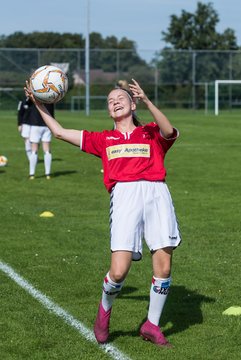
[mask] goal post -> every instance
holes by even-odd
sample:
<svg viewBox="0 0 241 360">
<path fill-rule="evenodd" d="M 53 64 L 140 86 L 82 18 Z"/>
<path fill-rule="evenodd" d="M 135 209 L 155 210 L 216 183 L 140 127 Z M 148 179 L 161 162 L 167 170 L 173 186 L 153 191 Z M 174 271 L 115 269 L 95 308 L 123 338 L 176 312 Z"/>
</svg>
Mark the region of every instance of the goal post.
<svg viewBox="0 0 241 360">
<path fill-rule="evenodd" d="M 219 85 L 224 84 L 231 84 L 229 85 L 236 84 L 241 84 L 241 80 L 216 80 L 215 83 L 215 115 L 218 115 L 219 113 Z"/>
</svg>

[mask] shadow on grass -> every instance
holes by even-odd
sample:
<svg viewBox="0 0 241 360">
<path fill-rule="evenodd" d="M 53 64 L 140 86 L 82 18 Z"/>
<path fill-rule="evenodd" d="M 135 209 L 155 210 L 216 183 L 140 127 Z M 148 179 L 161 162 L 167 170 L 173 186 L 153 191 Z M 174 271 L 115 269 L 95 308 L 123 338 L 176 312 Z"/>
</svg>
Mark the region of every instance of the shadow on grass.
<svg viewBox="0 0 241 360">
<path fill-rule="evenodd" d="M 77 173 L 77 171 L 75 170 L 70 170 L 68 171 L 60 171 L 52 172 L 51 174 L 51 178 L 60 177 L 60 176 L 64 176 Z M 41 176 L 36 177 L 38 178 L 44 178 L 47 176 L 43 175 Z"/>
<path fill-rule="evenodd" d="M 184 331 L 193 325 L 202 324 L 203 318 L 201 307 L 203 303 L 214 303 L 216 299 L 197 293 L 199 292 L 191 290 L 183 286 L 174 285 L 172 286 L 166 302 L 160 323 L 162 328 L 168 327 L 164 332 L 166 336 Z M 147 310 L 148 312 L 149 300 L 149 295 L 145 296 L 140 296 L 132 294 L 139 289 L 132 287 L 123 288 L 119 298 L 128 299 L 135 301 L 147 301 Z M 110 341 L 120 336 L 132 336 L 134 337 L 139 336 L 139 330 L 141 325 L 146 319 L 145 317 L 135 330 L 127 332 L 121 331 L 117 331 L 110 334 Z M 126 312 L 123 316 L 129 316 Z M 138 308 L 141 305 L 137 304 Z"/>
<path fill-rule="evenodd" d="M 54 158 L 53 157 L 52 162 L 56 162 L 63 161 L 63 159 L 59 158 Z M 38 163 L 44 163 L 44 159 L 38 159 Z"/>
</svg>

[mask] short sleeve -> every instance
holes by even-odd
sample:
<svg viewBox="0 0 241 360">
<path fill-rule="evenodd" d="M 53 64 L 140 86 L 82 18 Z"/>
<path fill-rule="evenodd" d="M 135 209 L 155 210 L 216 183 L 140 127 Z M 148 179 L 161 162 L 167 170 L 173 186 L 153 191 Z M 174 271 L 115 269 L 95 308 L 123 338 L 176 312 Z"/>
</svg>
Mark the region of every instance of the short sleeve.
<svg viewBox="0 0 241 360">
<path fill-rule="evenodd" d="M 162 145 L 166 153 L 173 144 L 179 136 L 179 131 L 175 128 L 173 128 L 173 133 L 171 137 L 169 138 L 165 138 L 162 134 L 160 130 L 159 132 L 160 136 Z"/>
<path fill-rule="evenodd" d="M 103 150 L 103 133 L 99 132 L 91 132 L 84 130 L 81 131 L 80 148 L 81 150 L 87 153 L 92 154 L 96 156 L 101 157 Z"/>
</svg>

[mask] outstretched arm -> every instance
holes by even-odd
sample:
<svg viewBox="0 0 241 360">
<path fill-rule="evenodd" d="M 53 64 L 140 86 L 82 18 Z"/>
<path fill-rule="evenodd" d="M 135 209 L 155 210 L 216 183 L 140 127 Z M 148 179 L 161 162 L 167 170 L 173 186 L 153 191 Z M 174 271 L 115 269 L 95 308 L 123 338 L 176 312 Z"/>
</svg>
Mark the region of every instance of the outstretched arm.
<svg viewBox="0 0 241 360">
<path fill-rule="evenodd" d="M 35 105 L 39 112 L 45 123 L 49 128 L 53 134 L 55 138 L 65 141 L 77 146 L 80 146 L 80 139 L 81 131 L 77 130 L 73 130 L 64 128 L 53 118 L 44 105 L 35 99 L 31 90 L 28 82 L 26 80 L 26 87 L 24 88 L 26 96 L 30 97 L 32 101 Z"/>
<path fill-rule="evenodd" d="M 150 101 L 139 84 L 136 80 L 132 79 L 133 83 L 134 84 L 129 84 L 129 86 L 134 98 L 140 99 L 143 103 L 145 103 L 148 109 L 152 115 L 154 119 L 154 120 L 159 127 L 162 134 L 164 138 L 170 138 L 173 134 L 173 127 L 165 115 Z"/>
</svg>

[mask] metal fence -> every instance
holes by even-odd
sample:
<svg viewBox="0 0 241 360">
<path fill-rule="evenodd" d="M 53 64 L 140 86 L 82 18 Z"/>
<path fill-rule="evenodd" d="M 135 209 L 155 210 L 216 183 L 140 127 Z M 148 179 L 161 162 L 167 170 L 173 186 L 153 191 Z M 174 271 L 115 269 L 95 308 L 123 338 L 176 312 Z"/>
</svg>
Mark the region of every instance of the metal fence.
<svg viewBox="0 0 241 360">
<path fill-rule="evenodd" d="M 105 99 L 109 90 L 113 88 L 119 79 L 125 79 L 129 82 L 131 78 L 137 79 L 150 97 L 158 106 L 167 107 L 185 108 L 214 110 L 214 81 L 218 79 L 223 80 L 241 80 L 241 51 L 176 51 L 172 50 L 152 51 L 139 51 L 120 49 L 90 49 L 89 62 L 90 109 L 103 109 L 106 105 Z M 0 48 L 0 109 L 15 109 L 17 101 L 23 97 L 23 87 L 31 72 L 42 65 L 53 63 L 69 63 L 68 75 L 70 87 L 67 95 L 57 106 L 61 108 L 76 110 L 85 110 L 85 81 L 86 77 L 85 68 L 85 49 L 20 49 Z M 229 85 L 220 88 L 220 106 L 231 108 L 241 106 L 241 85 Z"/>
</svg>

